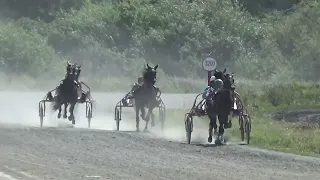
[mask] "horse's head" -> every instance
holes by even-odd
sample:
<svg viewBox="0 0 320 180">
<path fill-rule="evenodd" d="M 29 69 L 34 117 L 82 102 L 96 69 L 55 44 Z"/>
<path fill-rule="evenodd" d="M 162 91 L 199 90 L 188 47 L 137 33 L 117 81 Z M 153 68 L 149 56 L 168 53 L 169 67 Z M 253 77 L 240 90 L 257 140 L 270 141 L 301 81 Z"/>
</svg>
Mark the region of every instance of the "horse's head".
<svg viewBox="0 0 320 180">
<path fill-rule="evenodd" d="M 78 76 L 76 76 L 80 73 L 81 69 L 81 66 L 77 66 L 76 62 L 75 64 L 73 64 L 68 61 L 67 63 L 66 72 L 65 80 L 69 80 L 71 81 L 76 80 Z"/>
<path fill-rule="evenodd" d="M 66 73 L 67 74 L 71 74 L 72 72 L 72 70 L 73 64 L 72 64 L 68 61 L 67 60 Z"/>
<path fill-rule="evenodd" d="M 234 88 L 234 74 L 233 73 L 231 74 L 227 74 L 229 73 L 225 74 L 225 78 L 224 87 L 227 89 L 233 90 Z"/>
<path fill-rule="evenodd" d="M 225 79 L 225 74 L 226 70 L 225 68 L 223 72 L 221 71 L 215 70 L 213 75 L 217 78 L 215 79 L 221 79 L 224 83 Z"/>
<path fill-rule="evenodd" d="M 234 75 L 235 74 L 231 73 L 232 74 L 226 73 L 226 69 L 222 70 L 224 71 L 219 71 L 215 70 L 214 76 L 218 79 L 220 79 L 224 82 L 224 86 L 223 87 L 227 89 L 233 89 L 234 87 Z"/>
<path fill-rule="evenodd" d="M 156 77 L 158 65 L 154 66 L 153 68 L 151 67 L 147 64 L 144 70 L 143 74 L 144 82 L 154 85 L 156 81 Z"/>
</svg>

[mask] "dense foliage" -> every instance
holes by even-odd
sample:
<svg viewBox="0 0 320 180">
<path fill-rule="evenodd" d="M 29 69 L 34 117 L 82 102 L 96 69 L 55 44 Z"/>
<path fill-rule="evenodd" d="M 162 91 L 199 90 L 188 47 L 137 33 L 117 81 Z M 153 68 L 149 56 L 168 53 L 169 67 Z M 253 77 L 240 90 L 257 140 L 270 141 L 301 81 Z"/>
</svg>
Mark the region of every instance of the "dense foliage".
<svg viewBox="0 0 320 180">
<path fill-rule="evenodd" d="M 120 78 L 134 79 L 138 76 L 145 61 L 160 65 L 160 79 L 170 79 L 171 87 L 173 81 L 186 82 L 185 86 L 189 86 L 191 82 L 187 80 L 182 80 L 178 77 L 195 79 L 204 75 L 200 61 L 204 54 L 212 52 L 212 56 L 217 59 L 220 68 L 228 67 L 240 77 L 255 80 L 273 80 L 282 81 L 290 79 L 317 80 L 320 63 L 318 59 L 320 52 L 319 48 L 320 40 L 319 32 L 320 26 L 320 3 L 312 0 L 307 1 L 287 0 L 280 4 L 275 1 L 259 0 L 232 0 L 228 1 L 214 0 L 124 0 L 120 1 L 104 0 L 41 0 L 36 1 L 26 0 L 8 0 L 1 2 L 0 39 L 0 48 L 1 72 L 7 75 L 19 74 L 35 77 L 58 75 L 62 70 L 62 60 L 68 59 L 82 63 L 84 68 L 83 76 L 92 77 L 99 83 L 108 78 Z"/>
</svg>

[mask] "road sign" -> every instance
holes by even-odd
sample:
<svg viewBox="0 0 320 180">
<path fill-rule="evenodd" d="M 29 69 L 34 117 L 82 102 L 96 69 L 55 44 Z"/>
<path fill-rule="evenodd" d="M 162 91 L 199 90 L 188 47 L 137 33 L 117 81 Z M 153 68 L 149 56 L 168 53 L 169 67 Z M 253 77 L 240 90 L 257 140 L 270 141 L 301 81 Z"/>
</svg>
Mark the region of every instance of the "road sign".
<svg viewBox="0 0 320 180">
<path fill-rule="evenodd" d="M 216 69 L 217 65 L 217 63 L 215 59 L 210 57 L 206 57 L 208 58 L 205 58 L 202 62 L 203 69 L 207 71 L 214 71 Z"/>
</svg>

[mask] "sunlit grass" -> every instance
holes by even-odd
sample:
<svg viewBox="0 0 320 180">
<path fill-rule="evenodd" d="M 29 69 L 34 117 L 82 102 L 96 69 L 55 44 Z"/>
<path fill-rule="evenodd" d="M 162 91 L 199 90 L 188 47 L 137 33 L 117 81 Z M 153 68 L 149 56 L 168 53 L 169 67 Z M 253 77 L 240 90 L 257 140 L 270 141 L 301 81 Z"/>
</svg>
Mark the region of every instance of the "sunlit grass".
<svg viewBox="0 0 320 180">
<path fill-rule="evenodd" d="M 252 126 L 251 139 L 250 146 L 280 151 L 287 152 L 304 155 L 313 155 L 317 156 L 320 155 L 320 127 L 316 125 L 308 125 L 296 123 L 288 123 L 276 121 L 266 118 L 259 116 L 253 116 L 252 119 Z M 189 109 L 181 109 L 175 110 L 171 109 L 167 111 L 167 117 L 170 117 L 166 124 L 168 126 L 174 125 L 177 126 L 184 126 L 184 115 Z M 238 122 L 237 118 L 233 118 L 233 127 L 227 130 L 227 134 L 231 135 L 231 141 L 236 142 L 240 142 L 240 134 Z M 197 118 L 196 116 L 195 121 L 198 126 L 202 126 L 204 128 L 208 128 L 208 118 Z M 202 121 L 202 123 L 197 123 L 197 121 Z M 202 133 L 207 134 L 207 130 Z"/>
</svg>

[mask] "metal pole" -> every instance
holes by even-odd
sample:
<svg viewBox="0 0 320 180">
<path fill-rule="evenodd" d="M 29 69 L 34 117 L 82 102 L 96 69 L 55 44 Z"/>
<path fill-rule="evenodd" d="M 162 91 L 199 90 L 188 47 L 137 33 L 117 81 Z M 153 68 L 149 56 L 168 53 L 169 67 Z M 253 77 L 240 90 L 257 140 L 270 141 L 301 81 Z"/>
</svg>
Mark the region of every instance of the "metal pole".
<svg viewBox="0 0 320 180">
<path fill-rule="evenodd" d="M 210 79 L 212 75 L 211 76 L 212 71 L 208 71 L 208 78 L 207 76 L 208 80 L 207 78 L 208 87 L 210 83 Z"/>
</svg>

